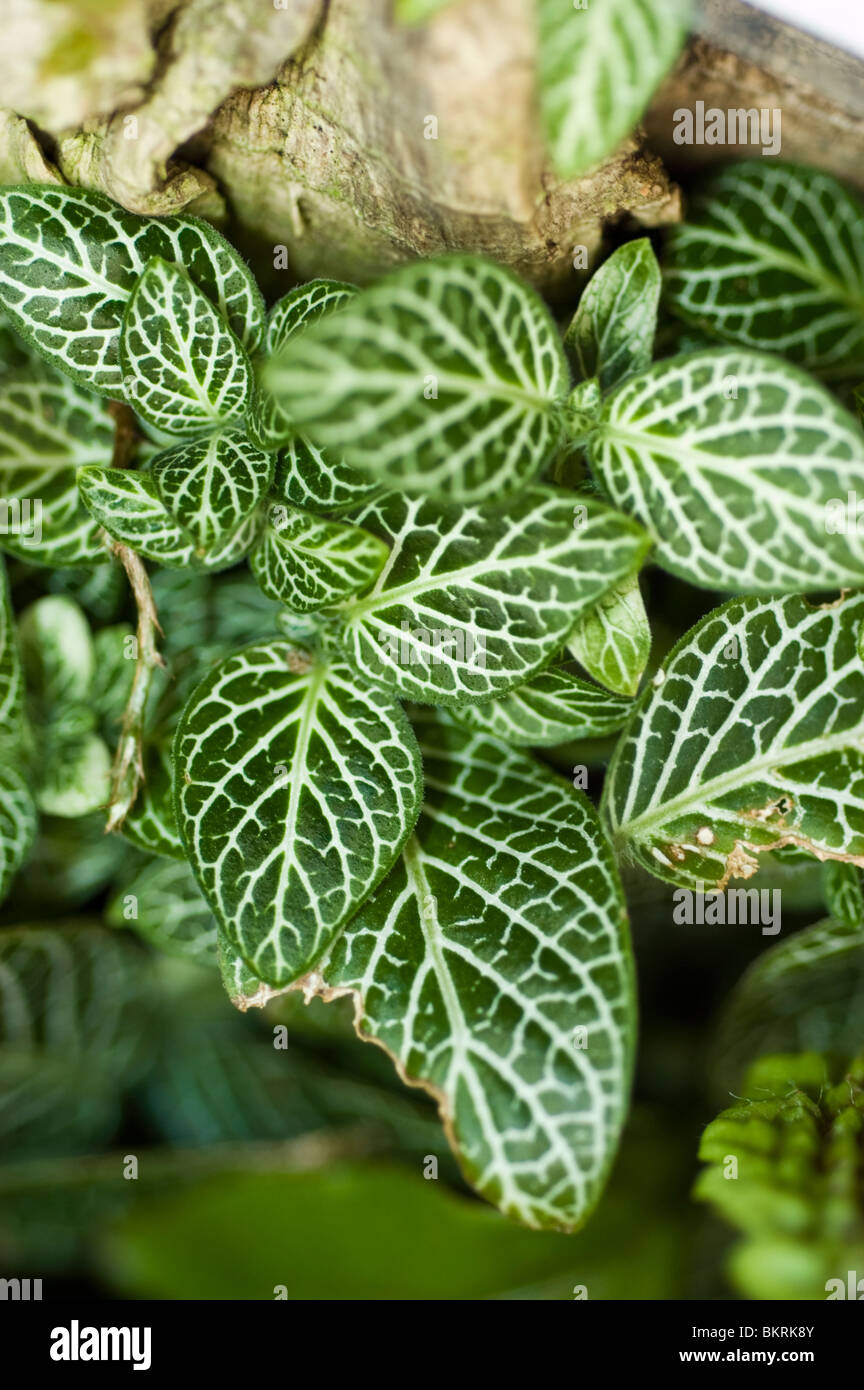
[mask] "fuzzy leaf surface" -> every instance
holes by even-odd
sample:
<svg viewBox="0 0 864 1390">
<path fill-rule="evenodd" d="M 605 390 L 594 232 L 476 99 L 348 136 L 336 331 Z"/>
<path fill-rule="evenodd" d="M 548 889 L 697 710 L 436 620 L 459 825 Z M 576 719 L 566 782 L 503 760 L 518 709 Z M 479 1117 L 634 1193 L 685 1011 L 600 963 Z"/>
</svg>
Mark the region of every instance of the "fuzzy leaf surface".
<svg viewBox="0 0 864 1390">
<path fill-rule="evenodd" d="M 565 334 L 564 343 L 579 376 L 584 379 L 597 377 L 603 390 L 607 390 L 629 375 L 646 370 L 651 363 L 661 284 L 661 272 L 648 238 L 640 238 L 617 249 L 593 275 L 582 295 L 576 312 Z"/>
<path fill-rule="evenodd" d="M 621 695 L 635 696 L 650 655 L 651 632 L 637 573 L 607 592 L 579 621 L 568 637 L 568 649 L 590 675 L 609 690 Z"/>
</svg>

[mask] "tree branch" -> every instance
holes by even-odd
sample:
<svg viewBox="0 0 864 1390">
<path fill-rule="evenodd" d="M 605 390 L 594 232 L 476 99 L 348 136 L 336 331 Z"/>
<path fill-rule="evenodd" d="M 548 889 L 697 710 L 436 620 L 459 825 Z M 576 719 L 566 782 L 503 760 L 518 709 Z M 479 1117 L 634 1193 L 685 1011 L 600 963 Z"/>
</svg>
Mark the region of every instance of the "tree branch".
<svg viewBox="0 0 864 1390">
<path fill-rule="evenodd" d="M 144 718 L 154 670 L 164 664 L 156 646 L 156 634 L 161 632 L 148 575 L 141 559 L 133 549 L 106 536 L 106 541 L 123 566 L 137 605 L 136 662 L 132 685 L 123 716 L 120 736 L 112 768 L 106 832 L 118 830 L 133 805 L 144 777 L 143 760 L 143 738 Z"/>
</svg>

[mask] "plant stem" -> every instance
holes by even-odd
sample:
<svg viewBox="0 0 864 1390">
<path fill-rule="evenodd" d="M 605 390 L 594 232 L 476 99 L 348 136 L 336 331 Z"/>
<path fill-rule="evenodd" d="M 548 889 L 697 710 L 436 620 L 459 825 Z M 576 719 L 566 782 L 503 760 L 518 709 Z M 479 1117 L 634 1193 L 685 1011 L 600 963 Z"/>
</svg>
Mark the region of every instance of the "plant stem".
<svg viewBox="0 0 864 1390">
<path fill-rule="evenodd" d="M 137 605 L 136 661 L 132 685 L 123 716 L 121 730 L 112 769 L 106 832 L 115 831 L 122 825 L 135 800 L 144 777 L 143 760 L 143 724 L 154 670 L 164 664 L 156 645 L 156 633 L 161 632 L 148 575 L 140 556 L 127 546 L 106 537 L 113 553 L 122 562 Z"/>
</svg>

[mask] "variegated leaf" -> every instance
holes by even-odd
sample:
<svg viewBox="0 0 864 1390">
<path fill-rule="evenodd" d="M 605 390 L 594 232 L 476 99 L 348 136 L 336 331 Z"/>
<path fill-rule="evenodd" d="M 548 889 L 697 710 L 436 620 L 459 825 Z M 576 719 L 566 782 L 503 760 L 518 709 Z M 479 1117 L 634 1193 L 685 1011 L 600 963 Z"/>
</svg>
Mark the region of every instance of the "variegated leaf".
<svg viewBox="0 0 864 1390">
<path fill-rule="evenodd" d="M 287 444 L 277 458 L 272 495 L 290 504 L 319 512 L 338 512 L 357 504 L 380 490 L 380 484 L 342 461 L 330 451 L 320 448 L 307 438 L 298 436 Z"/>
<path fill-rule="evenodd" d="M 44 814 L 66 818 L 76 818 L 87 815 L 108 805 L 110 785 L 111 755 L 103 739 L 91 729 L 76 726 L 68 727 L 60 720 L 44 729 L 36 796 L 37 805 Z"/>
<path fill-rule="evenodd" d="M 507 508 L 442 507 L 430 501 L 392 495 L 370 505 L 352 518 L 387 542 L 392 552 L 372 591 L 344 607 L 342 637 L 358 668 L 395 689 L 404 697 L 426 703 L 459 706 L 467 701 L 486 702 L 521 684 L 562 646 L 578 615 L 638 564 L 648 545 L 642 530 L 592 497 L 548 489 L 533 489 L 513 501 Z"/>
<path fill-rule="evenodd" d="M 140 1071 L 148 1019 L 147 1008 L 148 973 L 140 952 L 125 940 L 88 921 L 73 921 L 0 928 L 0 1127 L 4 1157 L 89 1152 L 108 1141 L 119 1120 L 119 1081 L 132 1081 Z"/>
<path fill-rule="evenodd" d="M 41 365 L 36 369 L 26 368 L 6 376 L 0 384 L 0 484 L 3 510 L 0 516 L 0 547 L 31 563 L 54 566 L 90 565 L 107 560 L 107 553 L 97 537 L 98 528 L 81 504 L 76 485 L 76 468 L 90 464 L 111 463 L 114 433 L 103 402 Z"/>
<path fill-rule="evenodd" d="M 134 549 L 146 558 L 168 567 L 183 568 L 194 564 L 210 570 L 228 568 L 242 559 L 255 539 L 259 520 L 253 513 L 234 533 L 223 538 L 204 554 L 200 553 L 191 538 L 170 513 L 161 499 L 156 481 L 149 473 L 93 467 L 81 470 L 78 475 L 78 486 L 84 502 L 91 514 L 115 540 Z"/>
<path fill-rule="evenodd" d="M 263 381 L 284 411 L 319 445 L 334 449 L 347 463 L 392 486 L 465 500 L 504 495 L 524 485 L 549 457 L 562 432 L 558 403 L 568 387 L 567 368 L 553 323 L 539 296 L 504 269 L 478 258 L 464 256 L 412 263 L 289 340 L 264 368 Z"/>
<path fill-rule="evenodd" d="M 730 349 L 671 359 L 622 384 L 609 396 L 589 446 L 590 463 L 601 485 L 614 502 L 643 521 L 655 540 L 657 559 L 665 568 L 701 587 L 759 593 L 811 591 L 864 585 L 864 532 L 858 534 L 857 514 L 845 517 L 849 491 L 864 495 L 864 435 L 857 423 L 818 383 L 776 357 Z"/>
<path fill-rule="evenodd" d="M 230 245 L 206 222 L 187 217 L 147 218 L 128 213 L 99 193 L 77 188 L 31 185 L 0 189 L 0 303 L 15 328 L 64 373 L 93 389 L 122 399 L 124 392 L 118 349 L 123 312 L 136 282 L 153 256 L 183 267 L 250 351 L 259 345 L 264 330 L 264 308 L 262 298 L 244 263 Z"/>
<path fill-rule="evenodd" d="M 315 279 L 297 287 L 277 301 L 268 314 L 264 345 L 264 350 L 269 358 L 278 353 L 294 335 L 303 331 L 320 318 L 349 303 L 357 292 L 355 287 L 341 282 L 322 279 Z M 297 433 L 291 417 L 265 389 L 260 391 L 254 414 L 254 429 L 263 447 L 272 449 L 279 448 L 288 443 Z"/>
<path fill-rule="evenodd" d="M 158 740 L 145 745 L 143 757 L 144 779 L 134 802 L 121 827 L 123 836 L 141 849 L 177 860 L 186 859 L 176 820 L 170 747 Z"/>
<path fill-rule="evenodd" d="M 14 756 L 5 740 L 0 738 L 0 752 L 4 760 L 0 762 L 0 902 L 5 898 L 17 871 L 25 861 L 34 842 L 38 826 L 37 812 L 30 785 L 30 779 L 25 772 L 5 760 Z"/>
<path fill-rule="evenodd" d="M 847 1057 L 859 1050 L 864 1026 L 864 933 L 859 926 L 825 919 L 777 943 L 754 960 L 729 997 L 721 1017 L 716 1044 L 718 1081 L 726 1090 L 739 1084 L 748 1065 L 755 1059 L 770 1053 L 818 1052 Z"/>
<path fill-rule="evenodd" d="M 20 655 L 5 563 L 0 557 L 0 730 L 6 737 L 17 738 L 23 714 L 24 686 Z"/>
<path fill-rule="evenodd" d="M 125 880 L 109 901 L 106 911 L 106 921 L 116 928 L 130 928 L 160 951 L 207 965 L 216 965 L 216 922 L 202 895 L 188 862 L 161 858 L 146 863 L 133 875 Z"/>
<path fill-rule="evenodd" d="M 198 686 L 184 710 L 174 741 L 174 767 L 179 825 L 186 849 L 209 904 L 227 935 L 259 978 L 272 985 L 286 985 L 312 966 L 332 940 L 335 933 L 391 867 L 416 820 L 422 788 L 422 772 L 415 738 L 401 708 L 386 695 L 368 686 L 347 664 L 316 659 L 288 642 L 277 640 L 251 646 L 224 659 Z"/>
<path fill-rule="evenodd" d="M 120 727 L 124 710 L 132 688 L 137 655 L 137 640 L 133 627 L 126 622 L 98 629 L 93 635 L 94 669 L 89 691 L 88 702 L 99 725 L 110 740 L 114 741 Z"/>
<path fill-rule="evenodd" d="M 252 380 L 251 365 L 243 347 L 207 297 L 181 269 L 155 257 L 149 261 L 130 298 L 124 314 L 120 345 L 125 395 L 144 418 L 168 436 L 194 435 L 214 430 L 228 420 L 242 415 L 251 404 Z"/>
<path fill-rule="evenodd" d="M 298 613 L 313 612 L 336 604 L 354 594 L 362 593 L 371 586 L 387 559 L 388 547 L 382 540 L 359 527 L 324 520 L 300 509 L 280 504 L 269 506 L 267 524 L 250 555 L 250 566 L 264 593 L 272 600 L 282 602 Z"/>
<path fill-rule="evenodd" d="M 5 897 L 16 872 L 26 857 L 33 843 L 37 827 L 36 810 L 23 762 L 24 743 L 23 732 L 24 688 L 19 651 L 5 565 L 0 557 L 0 902 Z"/>
<path fill-rule="evenodd" d="M 551 746 L 575 739 L 604 737 L 617 732 L 625 723 L 632 709 L 632 701 L 581 680 L 562 667 L 551 667 L 538 673 L 506 695 L 491 703 L 466 705 L 453 710 L 454 717 L 465 727 L 495 736 L 517 747 Z"/>
<path fill-rule="evenodd" d="M 649 657 L 651 645 L 651 631 L 640 589 L 638 573 L 634 573 L 602 597 L 597 604 L 582 617 L 568 637 L 568 649 L 590 675 L 609 690 L 622 695 L 635 696 Z"/>
<path fill-rule="evenodd" d="M 86 705 L 89 700 L 95 667 L 94 648 L 89 624 L 83 610 L 69 597 L 57 595 L 37 600 L 22 612 L 19 623 L 19 634 L 24 668 L 29 695 L 49 710 L 59 706 Z"/>
<path fill-rule="evenodd" d="M 420 730 L 427 780 L 427 805 L 397 867 L 344 931 L 305 988 L 324 994 L 357 993 L 359 1032 L 387 1048 L 405 1078 L 430 1090 L 438 1101 L 447 1132 L 468 1180 L 502 1211 L 532 1226 L 571 1230 L 581 1225 L 599 1197 L 615 1151 L 628 1099 L 635 1026 L 633 971 L 624 902 L 610 850 L 589 801 L 534 761 L 499 742 L 446 725 L 424 724 Z"/>
<path fill-rule="evenodd" d="M 72 818 L 86 815 L 107 804 L 111 754 L 96 730 L 98 715 L 98 693 L 94 699 L 95 649 L 87 617 L 77 603 L 65 596 L 48 596 L 34 602 L 20 617 L 19 629 L 30 719 L 36 733 L 34 790 L 38 808 L 49 815 Z"/>
<path fill-rule="evenodd" d="M 824 865 L 823 878 L 826 905 L 830 914 L 835 920 L 851 927 L 864 928 L 864 886 L 860 869 L 853 865 L 831 860 Z"/>
<path fill-rule="evenodd" d="M 650 366 L 657 320 L 661 281 L 660 270 L 649 239 L 641 238 L 618 248 L 593 275 L 581 297 L 577 310 L 565 334 L 564 343 L 578 375 L 585 379 L 597 377 L 604 392 L 625 378 Z"/>
<path fill-rule="evenodd" d="M 193 541 L 198 552 L 204 553 L 238 528 L 253 512 L 266 493 L 273 470 L 273 457 L 259 449 L 241 432 L 228 430 L 174 447 L 157 455 L 152 464 L 152 472 L 160 497 L 171 514 Z"/>
<path fill-rule="evenodd" d="M 678 644 L 639 701 L 619 741 L 607 774 L 603 802 L 617 848 L 662 879 L 696 889 L 723 887 L 731 877 L 750 877 L 758 866 L 758 853 L 793 844 L 821 859 L 840 859 L 864 865 L 864 668 L 855 645 L 864 619 L 864 596 L 852 596 L 826 606 L 812 606 L 799 596 L 773 601 L 757 598 L 733 599 L 701 620 Z"/>
<path fill-rule="evenodd" d="M 558 174 L 572 178 L 607 157 L 639 121 L 657 86 L 673 63 L 685 39 L 690 6 L 689 0 L 593 0 L 581 6 L 566 0 L 537 0 L 539 51 L 539 96 L 547 143 Z"/>
<path fill-rule="evenodd" d="M 864 205 L 826 172 L 761 158 L 732 164 L 712 173 L 690 201 L 686 222 L 671 231 L 665 268 L 666 303 L 689 323 L 744 346 L 778 353 L 828 381 L 854 385 L 864 377 Z"/>
</svg>

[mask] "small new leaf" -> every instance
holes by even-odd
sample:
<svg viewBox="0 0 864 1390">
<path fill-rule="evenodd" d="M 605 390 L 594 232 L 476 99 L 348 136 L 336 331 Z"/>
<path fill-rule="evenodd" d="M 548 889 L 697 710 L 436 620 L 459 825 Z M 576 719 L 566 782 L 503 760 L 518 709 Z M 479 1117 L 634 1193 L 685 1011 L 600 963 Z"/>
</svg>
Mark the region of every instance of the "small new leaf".
<svg viewBox="0 0 864 1390">
<path fill-rule="evenodd" d="M 621 695 L 635 696 L 649 657 L 651 645 L 651 630 L 640 589 L 638 573 L 634 573 L 602 597 L 597 604 L 582 617 L 568 637 L 568 648 L 575 658 L 591 676 L 609 690 Z"/>
<path fill-rule="evenodd" d="M 551 666 L 499 699 L 488 704 L 461 706 L 452 711 L 455 718 L 465 727 L 496 736 L 516 747 L 535 747 L 552 746 L 576 739 L 606 737 L 622 728 L 632 709 L 632 701 L 610 693 L 578 678 L 563 668 Z"/>
<path fill-rule="evenodd" d="M 368 590 L 381 570 L 389 553 L 385 542 L 359 527 L 325 520 L 299 509 L 278 503 L 269 507 L 267 524 L 250 557 L 250 565 L 264 593 L 275 601 L 282 602 L 297 613 L 315 612 Z"/>
<path fill-rule="evenodd" d="M 607 390 L 628 376 L 646 370 L 651 364 L 661 285 L 660 270 L 649 239 L 641 238 L 618 248 L 593 275 L 581 298 L 576 312 L 565 334 L 564 343 L 578 376 L 585 379 L 597 377 L 603 390 Z"/>
</svg>

